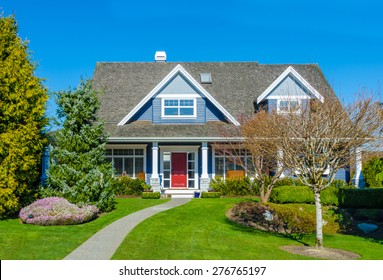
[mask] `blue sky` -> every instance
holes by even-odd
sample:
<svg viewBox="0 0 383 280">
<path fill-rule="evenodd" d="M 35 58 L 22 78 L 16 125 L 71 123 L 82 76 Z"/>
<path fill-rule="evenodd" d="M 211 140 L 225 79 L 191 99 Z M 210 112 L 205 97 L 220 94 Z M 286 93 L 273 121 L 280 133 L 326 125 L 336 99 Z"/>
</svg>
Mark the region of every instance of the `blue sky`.
<svg viewBox="0 0 383 280">
<path fill-rule="evenodd" d="M 326 0 L 314 1 L 281 1 L 273 0 L 265 1 L 250 0 L 222 1 L 195 0 L 187 1 L 173 0 L 151 1 L 95 0 L 67 0 L 63 1 L 41 0 L 30 1 L 20 0 L 1 0 L 0 5 L 5 15 L 15 14 L 19 27 L 19 36 L 24 39 L 28 39 L 32 60 L 39 64 L 36 72 L 39 77 L 45 79 L 45 84 L 51 92 L 76 87 L 81 77 L 91 78 L 97 61 L 153 61 L 155 50 L 165 50 L 169 61 L 257 61 L 264 64 L 275 63 L 315 63 L 319 65 L 338 96 L 347 101 L 352 100 L 357 92 L 372 93 L 377 96 L 382 93 L 383 73 L 383 1 L 330 1 Z M 55 108 L 50 102 L 47 109 L 51 115 Z"/>
</svg>

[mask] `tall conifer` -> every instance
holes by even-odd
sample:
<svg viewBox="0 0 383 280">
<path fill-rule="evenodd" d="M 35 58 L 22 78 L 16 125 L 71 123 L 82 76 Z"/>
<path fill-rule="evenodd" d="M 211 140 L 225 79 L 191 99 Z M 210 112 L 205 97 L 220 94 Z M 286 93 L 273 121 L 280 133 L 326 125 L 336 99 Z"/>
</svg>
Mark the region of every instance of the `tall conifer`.
<svg viewBox="0 0 383 280">
<path fill-rule="evenodd" d="M 30 58 L 27 43 L 19 38 L 17 24 L 14 16 L 3 17 L 0 13 L 0 216 L 5 216 L 17 212 L 29 199 L 37 188 L 40 172 L 41 154 L 46 141 L 42 132 L 43 127 L 47 124 L 47 120 L 44 116 L 45 106 L 48 97 L 47 90 L 40 79 L 35 76 L 35 65 Z"/>
<path fill-rule="evenodd" d="M 92 88 L 90 81 L 81 81 L 77 89 L 57 93 L 58 116 L 63 119 L 63 128 L 56 133 L 55 140 L 51 154 L 51 162 L 48 174 L 48 189 L 52 191 L 57 195 L 62 196 L 74 203 L 80 204 L 93 204 L 103 211 L 108 211 L 114 208 L 114 196 L 112 190 L 112 169 L 111 164 L 106 162 L 105 157 L 105 153 L 106 137 L 103 135 L 104 125 L 97 120 L 97 112 L 100 106 L 97 94 Z"/>
</svg>

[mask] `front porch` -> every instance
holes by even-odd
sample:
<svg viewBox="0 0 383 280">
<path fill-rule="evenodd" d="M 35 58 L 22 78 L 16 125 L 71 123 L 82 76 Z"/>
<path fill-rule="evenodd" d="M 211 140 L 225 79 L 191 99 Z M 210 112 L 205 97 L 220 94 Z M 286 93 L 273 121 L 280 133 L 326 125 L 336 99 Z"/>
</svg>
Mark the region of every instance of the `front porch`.
<svg viewBox="0 0 383 280">
<path fill-rule="evenodd" d="M 196 191 L 207 191 L 209 187 L 210 179 L 208 172 L 208 143 L 206 142 L 199 143 L 199 145 L 161 145 L 157 142 L 153 142 L 152 147 L 152 173 L 149 182 L 152 187 L 153 191 L 159 191 L 165 194 L 170 194 L 174 197 L 184 196 L 193 197 Z"/>
</svg>

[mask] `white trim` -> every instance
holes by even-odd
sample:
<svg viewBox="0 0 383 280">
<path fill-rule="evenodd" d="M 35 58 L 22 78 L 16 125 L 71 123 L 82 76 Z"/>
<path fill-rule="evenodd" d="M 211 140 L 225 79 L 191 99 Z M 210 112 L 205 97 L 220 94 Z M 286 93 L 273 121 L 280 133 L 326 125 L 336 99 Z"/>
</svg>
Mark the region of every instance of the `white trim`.
<svg viewBox="0 0 383 280">
<path fill-rule="evenodd" d="M 192 190 L 199 189 L 199 176 L 198 172 L 199 168 L 198 163 L 199 160 L 198 155 L 198 150 L 201 146 L 159 146 L 160 154 L 160 163 L 159 161 L 160 170 L 159 175 L 160 175 L 162 179 L 162 183 L 161 188 L 163 188 L 164 168 L 163 159 L 164 153 L 168 152 L 172 153 L 173 152 L 194 153 L 195 157 L 194 162 L 195 166 L 194 167 L 194 188 L 189 188 L 188 185 L 188 165 L 187 168 L 187 188 L 188 190 Z M 171 185 L 171 178 L 170 180 L 170 187 Z"/>
<path fill-rule="evenodd" d="M 142 99 L 140 103 L 135 106 L 132 111 L 121 120 L 118 124 L 119 127 L 127 123 L 130 119 L 135 114 L 157 93 L 175 76 L 180 73 L 185 76 L 185 78 L 191 82 L 193 86 L 194 86 L 210 101 L 225 115 L 230 122 L 237 126 L 240 125 L 238 121 L 218 103 L 199 83 L 179 64 L 151 91 L 151 92 Z"/>
<path fill-rule="evenodd" d="M 305 87 L 318 99 L 323 103 L 324 101 L 324 97 L 301 76 L 292 66 L 289 66 L 269 87 L 257 98 L 257 102 L 258 104 L 266 98 L 271 92 L 273 90 L 279 85 L 282 80 L 290 74 L 294 76 L 295 80 L 296 79 Z"/>
<path fill-rule="evenodd" d="M 156 97 L 161 98 L 172 99 L 170 98 L 179 99 L 194 99 L 200 97 L 200 95 L 193 93 L 189 94 L 160 94 Z"/>
<path fill-rule="evenodd" d="M 193 97 L 178 97 L 173 96 L 169 97 L 162 97 L 161 100 L 161 118 L 164 119 L 196 119 L 197 117 L 197 99 Z M 165 101 L 168 100 L 178 100 L 179 103 L 177 107 L 173 106 L 175 108 L 181 109 L 180 101 L 183 100 L 193 100 L 193 115 L 165 115 Z M 185 108 L 191 108 L 191 106 L 186 106 L 188 107 L 182 107 Z"/>
</svg>

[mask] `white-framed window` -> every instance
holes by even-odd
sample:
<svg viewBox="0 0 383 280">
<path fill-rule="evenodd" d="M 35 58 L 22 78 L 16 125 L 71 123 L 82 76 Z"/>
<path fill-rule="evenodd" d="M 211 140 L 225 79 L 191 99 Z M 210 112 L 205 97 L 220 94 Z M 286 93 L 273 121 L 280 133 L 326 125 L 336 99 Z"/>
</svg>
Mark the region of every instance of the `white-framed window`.
<svg viewBox="0 0 383 280">
<path fill-rule="evenodd" d="M 214 149 L 213 165 L 214 169 L 214 176 L 221 177 L 225 179 L 227 171 L 232 170 L 244 170 L 246 175 L 250 175 L 249 172 L 250 171 L 254 172 L 254 166 L 253 166 L 251 154 L 245 149 L 230 150 Z"/>
<path fill-rule="evenodd" d="M 195 118 L 196 116 L 196 98 L 190 98 L 187 97 L 183 98 L 162 98 L 162 117 L 167 118 Z"/>
<path fill-rule="evenodd" d="M 277 101 L 277 112 L 280 113 L 297 113 L 297 114 L 301 112 L 301 108 L 302 104 L 301 99 L 293 99 L 289 100 L 279 99 Z"/>
<path fill-rule="evenodd" d="M 107 147 L 106 152 L 106 161 L 111 162 L 116 176 L 120 176 L 125 173 L 128 177 L 137 178 L 140 173 L 145 173 L 146 170 L 145 165 L 145 156 L 146 152 L 145 147 L 116 147 L 111 148 Z"/>
</svg>

